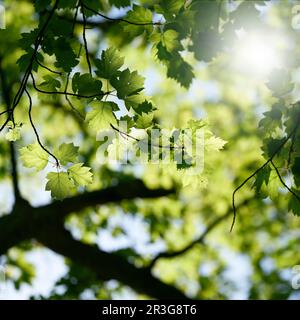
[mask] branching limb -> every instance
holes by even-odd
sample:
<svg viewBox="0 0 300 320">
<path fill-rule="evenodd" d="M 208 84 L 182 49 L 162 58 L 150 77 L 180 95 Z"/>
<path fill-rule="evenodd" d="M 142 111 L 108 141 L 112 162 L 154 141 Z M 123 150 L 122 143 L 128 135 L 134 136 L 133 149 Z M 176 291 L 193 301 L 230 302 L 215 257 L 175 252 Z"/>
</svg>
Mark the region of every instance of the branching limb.
<svg viewBox="0 0 300 320">
<path fill-rule="evenodd" d="M 60 254 L 71 259 L 73 261 L 86 267 L 95 272 L 96 275 L 102 280 L 106 280 L 115 279 L 129 286 L 138 292 L 143 293 L 158 299 L 187 299 L 187 297 L 180 291 L 174 287 L 166 284 L 153 276 L 152 275 L 149 269 L 141 268 L 137 268 L 122 257 L 112 253 L 108 253 L 101 250 L 95 245 L 91 245 L 85 244 L 73 238 L 69 231 L 65 230 L 62 226 L 53 224 L 48 226 L 47 229 L 39 229 L 37 235 L 37 239 L 47 247 Z"/>
<path fill-rule="evenodd" d="M 52 73 L 60 75 L 62 75 L 62 72 L 56 71 L 51 69 L 43 64 L 36 58 L 35 59 L 38 64 L 38 65 Z"/>
<path fill-rule="evenodd" d="M 53 91 L 45 91 L 37 87 L 36 84 L 35 79 L 32 73 L 30 75 L 31 77 L 33 86 L 35 90 L 41 93 L 53 95 L 64 95 L 71 96 L 79 98 L 85 98 L 89 99 L 91 98 L 102 97 L 110 94 L 112 92 L 102 92 L 97 94 L 89 95 L 82 95 L 69 92 Z"/>
<path fill-rule="evenodd" d="M 148 267 L 149 269 L 153 268 L 155 264 L 159 259 L 164 258 L 174 258 L 179 256 L 187 252 L 199 244 L 203 244 L 207 235 L 211 233 L 214 229 L 231 215 L 231 208 L 229 208 L 226 213 L 216 218 L 209 224 L 207 226 L 204 232 L 197 238 L 187 245 L 181 249 L 177 250 L 178 251 L 163 252 L 157 255 L 151 262 Z M 252 199 L 253 198 L 248 198 L 238 205 L 237 209 L 239 209 L 247 205 Z"/>
<path fill-rule="evenodd" d="M 163 23 L 161 22 L 150 22 L 150 21 L 139 23 L 138 22 L 130 21 L 126 19 L 122 18 L 112 18 L 105 15 L 101 13 L 100 13 L 93 9 L 89 7 L 85 4 L 83 2 L 83 7 L 88 10 L 101 17 L 107 20 L 116 22 L 116 21 L 120 22 L 124 22 L 130 24 L 138 26 L 156 25 L 163 25 Z"/>
<path fill-rule="evenodd" d="M 83 209 L 90 206 L 112 202 L 118 202 L 124 199 L 132 199 L 138 197 L 157 197 L 169 194 L 174 190 L 152 190 L 145 187 L 141 181 L 134 181 L 121 184 L 117 186 L 85 194 L 48 205 L 36 208 L 32 208 L 29 204 L 23 203 L 10 214 L 0 218 L 0 255 L 4 254 L 7 250 L 23 241 L 31 239 L 36 239 L 50 249 L 80 264 L 89 268 L 98 275 L 101 280 L 115 279 L 131 287 L 137 291 L 159 299 L 188 299 L 181 291 L 170 285 L 164 283 L 152 275 L 148 268 L 139 268 L 130 263 L 124 258 L 112 253 L 108 253 L 101 250 L 96 246 L 88 245 L 74 239 L 70 233 L 63 228 L 64 217 L 71 212 Z"/>
<path fill-rule="evenodd" d="M 232 197 L 233 217 L 232 225 L 231 226 L 230 230 L 231 232 L 235 224 L 236 216 L 235 195 L 246 183 L 254 177 L 255 177 L 257 173 L 267 166 L 270 162 L 271 163 L 275 156 L 280 153 L 281 150 L 290 139 L 295 134 L 299 127 L 300 123 L 300 119 L 298 119 L 297 122 L 296 126 L 294 128 L 277 148 L 273 153 L 269 159 L 262 165 L 249 176 L 233 191 Z"/>
<path fill-rule="evenodd" d="M 62 219 L 71 213 L 83 210 L 84 208 L 111 203 L 118 203 L 124 200 L 139 198 L 146 199 L 167 196 L 175 193 L 175 189 L 169 189 L 169 190 L 161 188 L 155 189 L 148 189 L 143 182 L 139 180 L 134 180 L 120 183 L 116 186 L 112 186 L 105 189 L 81 194 L 73 197 L 67 198 L 61 201 L 56 201 L 48 205 L 42 207 L 45 216 L 49 216 L 49 218 L 56 216 Z"/>
</svg>

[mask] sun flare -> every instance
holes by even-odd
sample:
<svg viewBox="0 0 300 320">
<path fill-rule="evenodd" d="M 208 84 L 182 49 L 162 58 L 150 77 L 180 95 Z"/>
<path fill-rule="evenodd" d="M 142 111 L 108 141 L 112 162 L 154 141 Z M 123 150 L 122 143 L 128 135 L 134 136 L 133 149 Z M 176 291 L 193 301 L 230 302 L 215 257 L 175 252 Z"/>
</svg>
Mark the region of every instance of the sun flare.
<svg viewBox="0 0 300 320">
<path fill-rule="evenodd" d="M 280 67 L 281 63 L 280 54 L 279 56 L 276 41 L 270 37 L 258 34 L 242 34 L 237 41 L 234 48 L 234 63 L 236 68 L 240 71 L 244 73 L 251 74 L 255 76 L 264 76 L 274 69 Z"/>
</svg>

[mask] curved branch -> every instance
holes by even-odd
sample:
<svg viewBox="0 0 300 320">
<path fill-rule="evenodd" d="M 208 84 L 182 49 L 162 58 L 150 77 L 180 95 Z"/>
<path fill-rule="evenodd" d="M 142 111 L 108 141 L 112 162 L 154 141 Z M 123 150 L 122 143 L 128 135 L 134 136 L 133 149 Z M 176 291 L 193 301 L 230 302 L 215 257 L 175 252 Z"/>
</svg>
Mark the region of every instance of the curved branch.
<svg viewBox="0 0 300 320">
<path fill-rule="evenodd" d="M 58 202 L 52 204 L 44 207 L 32 208 L 27 202 L 23 202 L 10 214 L 0 218 L 0 255 L 5 253 L 10 248 L 17 245 L 21 242 L 30 239 L 36 239 L 50 249 L 72 260 L 89 268 L 96 273 L 101 280 L 115 279 L 131 287 L 137 291 L 159 299 L 188 299 L 181 291 L 170 285 L 164 283 L 152 275 L 148 268 L 138 268 L 119 255 L 102 251 L 96 246 L 88 245 L 74 239 L 69 232 L 64 229 L 63 224 L 63 219 L 66 215 L 74 210 L 79 210 L 89 206 L 111 202 L 118 202 L 124 199 L 132 199 L 138 197 L 157 197 L 168 194 L 172 191 L 162 190 L 152 190 L 148 189 L 139 181 L 135 181 L 130 189 L 128 183 L 98 191 L 85 194 Z"/>
<path fill-rule="evenodd" d="M 84 6 L 82 1 L 80 1 L 81 10 L 84 24 L 83 22 L 83 31 L 82 33 L 84 45 L 85 49 L 86 59 L 90 75 L 91 73 L 92 75 L 92 70 L 90 61 L 89 56 L 88 46 L 86 36 L 86 16 L 84 10 Z"/>
<path fill-rule="evenodd" d="M 62 222 L 67 215 L 73 212 L 77 212 L 85 208 L 97 205 L 102 205 L 110 203 L 117 203 L 123 200 L 139 198 L 153 198 L 165 196 L 172 194 L 175 190 L 155 189 L 148 189 L 140 180 L 135 180 L 130 183 L 121 183 L 115 186 L 100 190 L 86 193 L 59 201 L 54 202 L 48 205 L 42 206 L 35 208 L 31 207 L 25 200 L 18 202 L 11 213 L 4 216 L 0 217 L 0 255 L 4 254 L 8 249 L 19 244 L 22 241 L 32 238 L 35 231 L 42 226 L 47 227 L 51 221 Z"/>
<path fill-rule="evenodd" d="M 114 22 L 118 21 L 119 22 L 124 22 L 132 25 L 139 26 L 156 25 L 163 25 L 163 23 L 159 22 L 140 22 L 142 23 L 126 20 L 128 19 L 120 18 L 112 18 L 105 15 L 101 13 L 100 13 L 93 9 L 89 7 L 83 3 L 83 7 L 88 10 L 94 13 L 94 14 L 99 16 L 107 20 Z"/>
<path fill-rule="evenodd" d="M 39 66 L 40 66 L 50 72 L 56 74 L 60 75 L 64 74 L 62 72 L 53 70 L 50 68 L 41 63 L 36 57 L 35 60 Z"/>
<path fill-rule="evenodd" d="M 91 245 L 85 244 L 73 238 L 69 231 L 65 230 L 61 225 L 48 225 L 47 230 L 40 229 L 37 235 L 37 240 L 39 241 L 47 247 L 60 254 L 71 259 L 73 261 L 86 267 L 95 272 L 98 277 L 102 280 L 106 280 L 115 279 L 132 288 L 138 292 L 143 293 L 158 299 L 187 299 L 187 297 L 180 291 L 174 287 L 165 283 L 154 277 L 148 269 L 142 268 L 137 268 L 122 257 L 112 253 L 108 253 L 101 250 L 95 245 Z"/>
<path fill-rule="evenodd" d="M 111 203 L 118 203 L 124 200 L 128 200 L 138 198 L 143 198 L 143 199 L 167 196 L 175 193 L 174 189 L 167 190 L 167 189 L 148 189 L 143 182 L 139 180 L 134 180 L 131 182 L 122 182 L 115 186 L 112 186 L 102 190 L 87 192 L 73 197 L 67 198 L 61 201 L 57 201 L 39 208 L 44 213 L 39 215 L 49 216 L 54 219 L 63 219 L 72 212 L 78 212 L 84 208 Z"/>
<path fill-rule="evenodd" d="M 52 153 L 46 148 L 44 146 L 41 141 L 38 133 L 33 121 L 32 116 L 32 100 L 30 95 L 26 88 L 25 91 L 28 97 L 29 101 L 29 110 L 28 112 L 30 123 L 36 136 L 38 143 L 43 150 L 52 157 L 53 157 L 56 163 L 56 166 L 59 167 L 59 162 L 55 155 Z"/>
<path fill-rule="evenodd" d="M 161 253 L 156 256 L 151 262 L 148 267 L 149 268 L 151 269 L 159 259 L 164 258 L 173 258 L 181 255 L 185 253 L 193 248 L 198 244 L 203 244 L 205 239 L 207 235 L 213 231 L 219 224 L 228 218 L 231 214 L 231 208 L 229 208 L 226 213 L 218 217 L 209 224 L 208 225 L 203 233 L 196 239 L 186 246 L 181 249 L 176 251 L 164 252 Z M 237 208 L 238 209 L 239 209 L 247 205 L 252 199 L 253 198 L 247 198 L 249 199 L 245 199 L 242 203 L 241 202 Z"/>
<path fill-rule="evenodd" d="M 271 163 L 274 158 L 281 150 L 289 140 L 296 132 L 297 131 L 300 124 L 300 119 L 297 119 L 297 123 L 293 130 L 291 131 L 283 141 L 277 148 L 266 162 L 262 165 L 249 176 L 233 191 L 232 197 L 233 217 L 232 225 L 231 226 L 230 230 L 231 232 L 233 228 L 235 223 L 236 217 L 235 195 L 249 180 L 250 180 L 260 171 L 270 163 Z"/>
<path fill-rule="evenodd" d="M 284 187 L 285 188 L 300 202 L 300 197 L 285 183 L 278 169 L 272 160 L 271 159 L 271 163 L 276 172 L 277 175 L 281 183 Z"/>
<path fill-rule="evenodd" d="M 73 96 L 79 98 L 91 98 L 102 97 L 110 94 L 112 92 L 102 92 L 98 94 L 90 95 L 82 95 L 69 92 L 53 91 L 45 91 L 37 87 L 36 84 L 35 79 L 32 73 L 30 73 L 30 74 L 32 81 L 33 86 L 35 90 L 41 93 L 53 95 L 62 95 Z"/>
</svg>

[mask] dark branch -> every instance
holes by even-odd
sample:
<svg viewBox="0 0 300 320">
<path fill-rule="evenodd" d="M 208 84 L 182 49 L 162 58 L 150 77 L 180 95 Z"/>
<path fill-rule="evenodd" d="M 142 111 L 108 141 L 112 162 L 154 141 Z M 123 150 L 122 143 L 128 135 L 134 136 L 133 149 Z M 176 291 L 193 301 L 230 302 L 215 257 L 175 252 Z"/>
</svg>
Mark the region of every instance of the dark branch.
<svg viewBox="0 0 300 320">
<path fill-rule="evenodd" d="M 154 198 L 166 196 L 174 194 L 175 190 L 173 189 L 168 190 L 164 189 L 148 189 L 143 182 L 139 180 L 132 180 L 134 181 L 118 183 L 118 185 L 109 187 L 105 189 L 86 193 L 65 199 L 61 201 L 56 201 L 48 205 L 41 207 L 45 215 L 50 215 L 53 219 L 56 215 L 59 219 L 63 219 L 67 215 L 73 212 L 77 212 L 85 208 L 110 203 L 118 203 L 124 200 L 139 198 L 147 199 L 148 198 Z"/>
<path fill-rule="evenodd" d="M 271 159 L 271 163 L 276 172 L 277 175 L 281 183 L 300 203 L 300 197 L 285 183 L 278 169 L 272 160 Z"/>
<path fill-rule="evenodd" d="M 229 208 L 226 213 L 216 218 L 209 224 L 208 225 L 205 230 L 198 238 L 194 240 L 186 246 L 181 249 L 176 251 L 164 252 L 161 253 L 156 256 L 151 262 L 148 267 L 149 268 L 151 269 L 159 259 L 164 258 L 173 258 L 181 255 L 187 252 L 199 244 L 203 244 L 205 239 L 209 233 L 210 233 L 222 222 L 228 218 L 231 214 L 231 208 Z M 236 208 L 239 209 L 247 205 L 252 199 L 253 198 L 249 198 L 245 200 Z"/>
<path fill-rule="evenodd" d="M 102 31 L 106 31 L 110 29 L 113 24 L 118 23 L 119 19 L 121 19 L 124 17 L 119 17 L 118 20 L 114 21 L 107 20 L 103 21 L 86 21 L 86 28 L 98 28 L 102 30 Z M 68 21 L 78 25 L 83 26 L 85 21 L 77 19 L 75 20 L 71 17 L 64 15 L 58 15 L 58 16 L 60 19 Z"/>
<path fill-rule="evenodd" d="M 148 198 L 153 198 L 165 196 L 172 194 L 175 190 L 155 189 L 148 189 L 139 179 L 134 181 L 120 184 L 99 191 L 89 192 L 60 201 L 57 201 L 45 206 L 33 208 L 25 201 L 18 203 L 10 214 L 0 217 L 0 255 L 4 254 L 8 249 L 19 244 L 22 241 L 32 238 L 36 229 L 42 226 L 46 227 L 51 221 L 62 222 L 67 215 L 73 212 L 77 212 L 85 208 L 97 205 L 102 205 L 110 203 L 120 203 L 123 199 Z"/>
<path fill-rule="evenodd" d="M 101 250 L 95 245 L 88 245 L 74 239 L 70 233 L 61 226 L 57 225 L 48 226 L 46 229 L 40 229 L 37 235 L 37 240 L 38 240 L 47 247 L 81 265 L 87 267 L 91 270 L 102 280 L 106 280 L 115 279 L 132 288 L 138 292 L 143 293 L 158 299 L 187 299 L 187 297 L 180 291 L 174 287 L 166 284 L 153 276 L 152 275 L 149 269 L 141 268 L 137 268 L 122 257 L 112 253 L 108 253 Z"/>
<path fill-rule="evenodd" d="M 10 142 L 9 145 L 10 150 L 11 166 L 11 174 L 13 183 L 13 187 L 15 199 L 15 202 L 18 202 L 21 198 L 18 181 L 18 177 L 17 162 L 15 152 L 15 147 L 13 142 Z M 6 111 L 5 111 L 0 114 L 8 113 L 8 120 L 12 120 L 11 103 L 10 93 L 9 87 L 11 87 L 7 84 L 7 80 L 2 67 L 2 57 L 0 57 L 0 72 L 1 84 L 4 99 L 6 106 Z"/>
<path fill-rule="evenodd" d="M 36 86 L 35 79 L 32 73 L 30 75 L 32 79 L 33 86 L 35 90 L 41 93 L 53 95 L 64 95 L 71 96 L 79 98 L 86 98 L 90 99 L 91 98 L 102 97 L 110 94 L 112 92 L 102 92 L 97 94 L 89 95 L 82 95 L 69 92 L 51 91 L 45 91 L 41 89 Z"/>
<path fill-rule="evenodd" d="M 183 293 L 174 287 L 166 284 L 153 276 L 148 268 L 138 268 L 119 255 L 102 251 L 98 247 L 85 244 L 72 238 L 71 234 L 63 228 L 64 217 L 69 213 L 91 206 L 98 204 L 104 204 L 110 202 L 118 202 L 124 199 L 131 199 L 139 197 L 147 198 L 163 196 L 171 193 L 173 190 L 151 190 L 145 187 L 141 181 L 134 181 L 130 183 L 125 183 L 99 191 L 88 193 L 59 202 L 54 203 L 43 207 L 33 208 L 26 202 L 20 204 L 15 208 L 11 214 L 4 216 L 0 218 L 0 255 L 4 254 L 7 250 L 23 241 L 31 239 L 36 239 L 49 248 L 62 255 L 69 258 L 78 263 L 89 268 L 98 275 L 101 280 L 115 279 L 131 287 L 137 291 L 159 299 L 188 299 Z"/>
<path fill-rule="evenodd" d="M 130 21 L 126 19 L 122 18 L 112 18 L 105 15 L 101 13 L 100 13 L 84 4 L 83 3 L 83 7 L 88 10 L 94 13 L 94 14 L 99 16 L 107 20 L 115 22 L 117 21 L 120 22 L 124 22 L 133 25 L 139 26 L 156 25 L 163 25 L 163 23 L 159 22 L 154 22 L 150 21 L 144 22 L 139 23 L 139 22 Z"/>
<path fill-rule="evenodd" d="M 82 1 L 80 1 L 81 8 L 83 20 L 83 38 L 85 50 L 87 65 L 88 65 L 89 73 L 92 74 L 92 70 L 90 61 L 89 56 L 88 46 L 86 36 L 86 18 Z"/>
<path fill-rule="evenodd" d="M 53 70 L 43 64 L 36 58 L 37 59 L 35 59 L 38 64 L 38 65 L 47 70 L 51 72 L 52 73 L 60 75 L 64 74 L 63 73 L 58 71 Z"/>
</svg>

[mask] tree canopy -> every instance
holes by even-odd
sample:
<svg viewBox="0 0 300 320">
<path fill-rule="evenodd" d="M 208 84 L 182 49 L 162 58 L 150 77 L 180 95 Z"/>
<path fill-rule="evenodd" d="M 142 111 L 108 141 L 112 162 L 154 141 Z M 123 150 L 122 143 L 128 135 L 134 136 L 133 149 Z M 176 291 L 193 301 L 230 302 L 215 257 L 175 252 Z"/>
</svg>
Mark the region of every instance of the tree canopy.
<svg viewBox="0 0 300 320">
<path fill-rule="evenodd" d="M 300 7 L 298 1 L 148 0 L 24 0 L 16 1 L 4 0 L 5 23 L 0 30 L 0 202 L 0 250 L 7 280 L 18 289 L 34 282 L 39 270 L 28 258 L 30 252 L 49 249 L 63 257 L 66 271 L 46 294 L 34 293 L 33 298 L 56 299 L 89 297 L 103 299 L 116 297 L 193 299 L 229 299 L 236 296 L 251 299 L 288 299 L 300 296 L 292 285 L 292 269 L 300 262 L 297 253 L 300 219 L 300 120 L 299 53 Z"/>
</svg>

